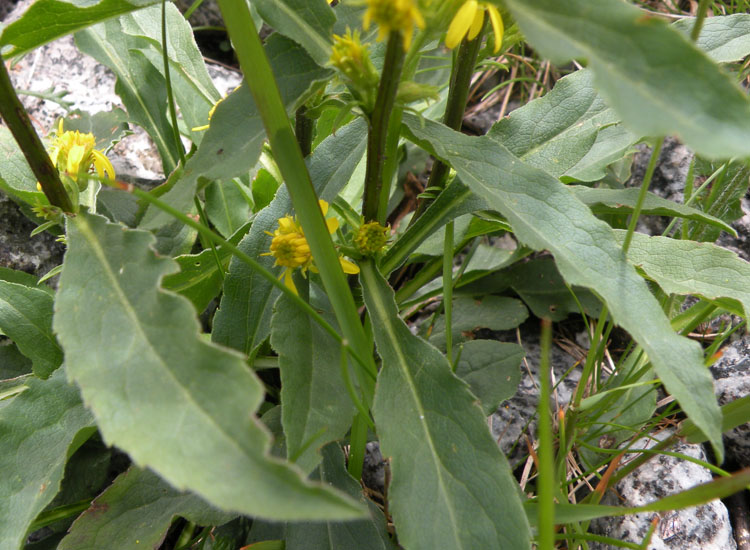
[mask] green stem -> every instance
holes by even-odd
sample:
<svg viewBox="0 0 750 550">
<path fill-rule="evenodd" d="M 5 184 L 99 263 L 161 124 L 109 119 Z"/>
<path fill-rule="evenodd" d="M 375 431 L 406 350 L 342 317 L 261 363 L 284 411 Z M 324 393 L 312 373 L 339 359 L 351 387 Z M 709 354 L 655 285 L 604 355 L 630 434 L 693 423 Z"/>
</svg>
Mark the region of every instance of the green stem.
<svg viewBox="0 0 750 550">
<path fill-rule="evenodd" d="M 347 468 L 350 475 L 359 481 L 362 476 L 364 458 L 366 450 L 368 425 L 370 423 L 369 416 L 365 416 L 360 412 L 355 416 L 350 433 L 350 448 L 348 466 Z"/>
<path fill-rule="evenodd" d="M 313 122 L 310 118 L 306 116 L 306 108 L 303 106 L 296 110 L 295 119 L 295 133 L 303 156 L 305 157 L 309 156 L 312 150 L 313 132 L 314 127 Z"/>
<path fill-rule="evenodd" d="M 450 81 L 449 93 L 443 118 L 443 123 L 450 128 L 457 131 L 461 129 L 469 93 L 471 81 L 481 44 L 483 35 L 483 31 L 472 41 L 463 40 L 461 43 L 454 59 Z M 448 165 L 436 159 L 433 165 L 426 188 L 443 188 L 449 171 Z M 411 220 L 410 225 L 420 217 L 433 200 L 423 199 L 419 204 L 417 210 Z"/>
<path fill-rule="evenodd" d="M 340 264 L 338 253 L 334 247 L 303 157 L 291 126 L 274 76 L 259 37 L 247 3 L 234 0 L 218 0 L 243 73 L 252 77 L 246 79 L 262 119 L 276 161 L 291 197 L 297 215 L 339 324 L 347 341 L 359 357 L 367 361 L 369 374 L 376 373 L 374 361 L 354 300 Z M 366 390 L 365 403 L 369 406 L 374 390 L 374 383 L 367 377 L 361 377 L 360 382 Z"/>
<path fill-rule="evenodd" d="M 88 499 L 72 504 L 62 506 L 40 513 L 30 526 L 28 532 L 30 533 L 37 530 L 52 524 L 60 520 L 77 516 L 86 510 L 91 506 L 92 500 Z"/>
<path fill-rule="evenodd" d="M 698 40 L 703 24 L 705 20 L 707 11 L 710 4 L 712 0 L 700 0 L 695 21 L 691 33 L 691 40 L 694 42 Z"/>
<path fill-rule="evenodd" d="M 200 6 L 203 2 L 205 0 L 196 0 L 186 11 L 184 14 L 184 18 L 187 20 Z"/>
<path fill-rule="evenodd" d="M 553 550 L 555 533 L 554 508 L 555 478 L 554 453 L 550 412 L 550 351 L 552 335 L 551 320 L 542 318 L 541 327 L 540 371 L 539 369 L 540 389 L 538 412 L 539 462 L 539 469 L 537 481 L 537 492 L 539 504 L 538 544 L 539 550 Z"/>
<path fill-rule="evenodd" d="M 185 151 L 180 137 L 174 98 L 171 82 L 170 70 L 168 54 L 167 31 L 166 18 L 166 0 L 162 0 L 161 21 L 162 54 L 163 60 L 165 81 L 167 96 L 169 113 L 172 122 L 173 138 L 175 142 L 175 146 L 178 152 L 183 168 L 185 164 Z"/>
<path fill-rule="evenodd" d="M 453 264 L 454 232 L 454 221 L 449 221 L 445 228 L 443 263 L 443 303 L 445 315 L 446 345 L 446 355 L 454 371 L 455 367 L 452 351 L 452 305 L 453 283 Z"/>
<path fill-rule="evenodd" d="M 367 160 L 362 211 L 366 222 L 379 220 L 380 195 L 383 188 L 383 168 L 385 161 L 386 141 L 391 113 L 393 109 L 402 71 L 405 54 L 403 50 L 401 32 L 393 31 L 389 35 L 383 67 L 377 95 L 373 111 L 369 119 L 369 127 L 367 145 Z"/>
<path fill-rule="evenodd" d="M 656 142 L 651 154 L 649 162 L 640 190 L 635 207 L 631 216 L 626 235 L 622 247 L 623 253 L 627 255 L 628 250 L 631 243 L 633 234 L 642 210 L 648 191 L 653 174 L 655 170 L 658 159 L 664 140 L 663 138 L 659 138 Z"/>
<path fill-rule="evenodd" d="M 75 208 L 60 179 L 57 169 L 52 163 L 49 155 L 33 127 L 29 117 L 14 90 L 4 63 L 0 63 L 0 115 L 14 137 L 51 205 L 59 207 L 63 212 L 70 213 L 74 212 Z"/>
<path fill-rule="evenodd" d="M 241 261 L 246 264 L 277 288 L 284 293 L 299 307 L 310 316 L 329 334 L 339 343 L 344 343 L 343 337 L 309 304 L 292 291 L 275 276 L 255 260 L 243 252 L 237 247 L 204 225 L 196 221 L 149 193 L 138 188 L 131 184 L 117 182 L 116 185 L 121 189 L 131 193 L 140 199 L 144 200 L 196 230 L 214 243 L 224 247 Z M 374 366 L 370 367 L 372 360 L 367 361 L 355 350 L 349 348 L 351 354 L 374 382 L 377 372 Z"/>
</svg>

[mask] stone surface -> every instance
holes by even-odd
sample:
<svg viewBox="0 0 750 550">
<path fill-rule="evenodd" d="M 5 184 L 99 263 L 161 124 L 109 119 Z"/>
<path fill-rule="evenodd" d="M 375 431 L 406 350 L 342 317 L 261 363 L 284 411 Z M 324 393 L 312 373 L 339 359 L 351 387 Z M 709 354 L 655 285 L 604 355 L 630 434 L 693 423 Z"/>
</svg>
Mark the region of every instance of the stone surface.
<svg viewBox="0 0 750 550">
<path fill-rule="evenodd" d="M 488 420 L 492 433 L 500 447 L 514 467 L 524 460 L 528 453 L 525 434 L 532 443 L 536 440 L 536 422 L 535 418 L 539 396 L 539 381 L 540 348 L 538 332 L 522 331 L 522 345 L 527 355 L 521 366 L 521 380 L 516 394 L 510 399 L 502 403 L 498 409 Z M 575 368 L 564 377 L 577 360 L 569 354 L 553 344 L 550 355 L 550 363 L 553 369 L 555 383 L 559 382 L 551 397 L 551 407 L 553 411 L 567 406 L 580 379 L 581 371 L 580 367 Z M 515 332 L 494 334 L 498 340 L 515 342 Z"/>
<path fill-rule="evenodd" d="M 714 386 L 719 404 L 723 405 L 750 394 L 750 335 L 742 335 L 722 348 L 722 356 L 710 369 L 714 379 Z M 746 423 L 724 434 L 724 439 L 727 461 L 738 468 L 750 467 L 750 423 Z"/>
<path fill-rule="evenodd" d="M 666 513 L 659 521 L 647 550 L 736 550 L 737 546 L 733 537 L 727 510 L 724 504 L 717 500 L 704 505 Z M 631 506 L 640 506 L 710 481 L 712 477 L 710 471 L 692 462 L 671 456 L 657 455 L 615 485 L 614 489 L 605 494 L 601 504 Z M 592 532 L 633 543 L 642 543 L 653 518 L 659 516 L 653 513 L 642 513 L 633 515 L 595 520 L 592 524 Z M 701 445 L 678 444 L 672 447 L 671 451 L 706 461 L 706 455 Z M 590 543 L 591 550 L 614 550 L 619 547 L 598 543 Z M 635 448 L 651 448 L 657 443 L 653 440 L 637 442 Z M 668 437 L 672 434 L 666 430 L 656 435 L 660 440 Z"/>
<path fill-rule="evenodd" d="M 23 215 L 16 204 L 0 191 L 0 266 L 27 272 L 39 276 L 43 275 L 62 262 L 64 248 L 61 243 L 56 242 L 55 237 L 48 233 L 42 233 L 30 238 L 30 233 L 37 226 Z"/>
</svg>

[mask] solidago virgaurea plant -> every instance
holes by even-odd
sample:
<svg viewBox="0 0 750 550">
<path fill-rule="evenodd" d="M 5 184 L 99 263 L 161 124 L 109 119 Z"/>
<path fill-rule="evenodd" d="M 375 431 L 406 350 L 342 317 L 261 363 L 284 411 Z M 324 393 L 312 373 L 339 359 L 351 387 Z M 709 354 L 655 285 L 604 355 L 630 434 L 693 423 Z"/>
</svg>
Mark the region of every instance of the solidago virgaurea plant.
<svg viewBox="0 0 750 550">
<path fill-rule="evenodd" d="M 185 14 L 166 0 L 38 1 L 0 33 L 3 58 L 9 62 L 71 32 L 78 49 L 114 71 L 124 110 L 99 113 L 63 113 L 49 137 L 41 140 L 4 67 L 0 70 L 0 186 L 39 227 L 58 236 L 67 248 L 62 265 L 45 275 L 0 269 L 0 549 L 38 548 L 287 549 L 587 549 L 590 542 L 644 548 L 664 531 L 651 526 L 645 539 L 620 541 L 591 527 L 595 518 L 642 512 L 669 512 L 723 497 L 748 486 L 750 473 L 723 471 L 723 432 L 750 420 L 746 399 L 719 407 L 708 368 L 722 344 L 741 325 L 725 326 L 720 320 L 747 316 L 750 263 L 713 242 L 733 228 L 750 176 L 750 101 L 735 79 L 745 78 L 743 41 L 724 38 L 719 28 L 750 37 L 748 17 L 727 14 L 725 2 L 700 2 L 696 13 L 665 17 L 663 11 L 620 0 L 219 0 L 225 30 L 244 83 L 224 97 L 216 90 Z M 679 440 L 710 446 L 718 480 L 638 508 L 600 504 L 614 483 Z M 149 135 L 162 161 L 165 179 L 149 186 L 113 167 L 115 144 L 136 124 Z M 680 140 L 693 155 L 680 203 L 648 191 L 665 138 Z M 522 374 L 534 389 L 535 412 L 517 420 L 524 433 L 509 443 L 497 410 L 510 411 Z M 565 400 L 553 384 L 552 343 L 574 353 Z M 651 146 L 650 161 L 637 190 L 628 188 L 636 144 Z M 659 236 L 634 231 L 644 216 L 668 216 Z M 637 443 L 667 427 L 672 431 L 650 450 Z M 706 322 L 717 328 L 711 342 L 694 337 Z M 587 334 L 577 345 L 564 337 L 573 327 Z"/>
</svg>

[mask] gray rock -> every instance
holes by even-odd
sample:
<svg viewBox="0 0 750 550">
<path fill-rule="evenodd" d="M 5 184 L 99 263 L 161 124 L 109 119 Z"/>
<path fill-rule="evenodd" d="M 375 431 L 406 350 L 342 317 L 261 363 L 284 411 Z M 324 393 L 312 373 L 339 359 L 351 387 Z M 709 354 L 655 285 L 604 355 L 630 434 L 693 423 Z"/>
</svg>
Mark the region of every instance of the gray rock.
<svg viewBox="0 0 750 550">
<path fill-rule="evenodd" d="M 501 404 L 497 411 L 487 419 L 493 435 L 513 467 L 517 466 L 528 454 L 527 446 L 524 435 L 528 435 L 530 441 L 535 441 L 536 431 L 536 414 L 539 396 L 539 375 L 540 353 L 539 334 L 526 332 L 521 342 L 526 352 L 526 359 L 521 365 L 521 380 L 516 394 L 510 399 Z M 570 401 L 580 378 L 581 372 L 580 366 L 575 368 L 564 377 L 577 360 L 553 344 L 550 355 L 550 361 L 557 386 L 551 397 L 551 406 L 553 411 L 566 406 Z M 514 339 L 498 335 L 501 341 L 515 341 Z"/>
<path fill-rule="evenodd" d="M 714 379 L 714 387 L 720 406 L 750 394 L 750 335 L 744 335 L 722 348 L 723 355 L 710 369 Z M 724 440 L 727 460 L 737 466 L 742 468 L 750 466 L 750 423 L 746 423 L 725 433 Z"/>
<path fill-rule="evenodd" d="M 733 537 L 727 510 L 722 501 L 716 500 L 704 505 L 666 513 L 659 521 L 648 546 L 648 550 L 736 550 L 737 546 Z M 602 504 L 629 506 L 640 506 L 710 481 L 712 477 L 710 471 L 694 463 L 678 458 L 659 454 L 616 484 L 614 488 L 606 493 Z M 633 515 L 598 519 L 592 523 L 592 532 L 633 543 L 641 543 L 644 539 L 652 520 L 659 515 L 652 513 L 642 513 Z M 674 446 L 669 450 L 702 460 L 707 461 L 702 445 L 681 444 Z M 593 550 L 615 550 L 615 546 L 592 542 L 589 547 Z M 657 442 L 652 440 L 641 440 L 638 448 L 652 448 Z M 666 429 L 655 436 L 662 440 L 672 435 Z"/>
<path fill-rule="evenodd" d="M 0 191 L 0 248 L 0 266 L 30 273 L 39 276 L 43 275 L 62 262 L 64 248 L 50 233 L 42 233 L 30 238 L 30 234 L 37 226 L 22 214 L 18 206 L 4 194 Z"/>
</svg>

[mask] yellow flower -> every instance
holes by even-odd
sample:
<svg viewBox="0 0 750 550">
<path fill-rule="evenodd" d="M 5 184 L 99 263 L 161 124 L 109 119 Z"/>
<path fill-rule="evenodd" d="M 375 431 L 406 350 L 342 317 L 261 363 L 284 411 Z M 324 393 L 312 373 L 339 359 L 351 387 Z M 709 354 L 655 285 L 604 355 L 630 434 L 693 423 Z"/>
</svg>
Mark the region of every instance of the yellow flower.
<svg viewBox="0 0 750 550">
<path fill-rule="evenodd" d="M 317 272 L 310 249 L 301 226 L 293 216 L 286 216 L 278 219 L 278 227 L 274 233 L 265 232 L 273 237 L 270 247 L 270 252 L 263 253 L 264 256 L 273 256 L 275 260 L 274 266 L 281 266 L 285 268 L 279 279 L 283 279 L 285 285 L 293 292 L 297 293 L 292 277 L 293 270 L 299 267 L 304 275 L 307 270 Z M 354 274 L 359 272 L 359 267 L 340 256 L 339 260 L 345 273 Z M 330 233 L 335 232 L 338 227 L 338 222 L 336 218 L 326 218 L 326 224 Z M 319 205 L 324 216 L 328 213 L 328 202 L 319 199 Z"/>
<path fill-rule="evenodd" d="M 50 155 L 51 161 L 61 174 L 66 175 L 78 184 L 79 190 L 83 191 L 88 186 L 88 180 L 86 176 L 93 166 L 100 178 L 106 177 L 110 179 L 115 179 L 115 171 L 110 161 L 101 151 L 94 149 L 95 139 L 92 133 L 82 134 L 78 131 L 63 131 L 63 120 L 60 119 L 55 140 Z"/>
<path fill-rule="evenodd" d="M 379 27 L 378 41 L 388 36 L 390 32 L 397 31 L 403 33 L 403 44 L 404 50 L 408 50 L 411 42 L 414 25 L 421 29 L 425 27 L 425 22 L 420 12 L 415 0 L 367 0 L 368 9 L 364 16 L 363 27 L 366 31 L 373 20 Z"/>
<path fill-rule="evenodd" d="M 459 9 L 451 22 L 446 35 L 445 43 L 448 48 L 455 48 L 465 36 L 469 40 L 475 39 L 481 30 L 484 22 L 484 16 L 485 10 L 489 15 L 494 34 L 494 53 L 498 52 L 501 46 L 504 32 L 504 28 L 502 18 L 498 9 L 495 5 L 487 2 L 479 2 L 476 0 L 467 0 Z"/>
</svg>

